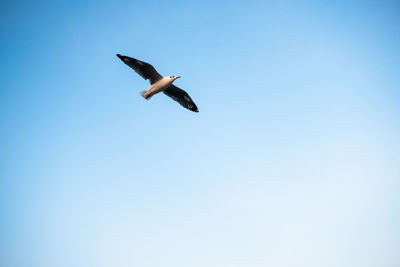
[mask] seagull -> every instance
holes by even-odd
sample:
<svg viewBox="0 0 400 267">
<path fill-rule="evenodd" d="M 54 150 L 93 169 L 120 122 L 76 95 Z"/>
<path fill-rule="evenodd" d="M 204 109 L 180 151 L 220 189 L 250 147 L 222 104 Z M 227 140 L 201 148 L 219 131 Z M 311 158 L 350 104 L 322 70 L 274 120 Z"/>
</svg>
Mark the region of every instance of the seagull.
<svg viewBox="0 0 400 267">
<path fill-rule="evenodd" d="M 176 101 L 184 107 L 194 112 L 198 112 L 198 109 L 196 105 L 188 94 L 188 93 L 172 84 L 175 80 L 181 78 L 180 76 L 161 76 L 151 64 L 130 57 L 117 54 L 117 57 L 121 59 L 124 63 L 130 67 L 137 73 L 146 80 L 150 80 L 150 88 L 140 93 L 147 101 L 154 95 L 160 92 L 162 92 Z"/>
</svg>

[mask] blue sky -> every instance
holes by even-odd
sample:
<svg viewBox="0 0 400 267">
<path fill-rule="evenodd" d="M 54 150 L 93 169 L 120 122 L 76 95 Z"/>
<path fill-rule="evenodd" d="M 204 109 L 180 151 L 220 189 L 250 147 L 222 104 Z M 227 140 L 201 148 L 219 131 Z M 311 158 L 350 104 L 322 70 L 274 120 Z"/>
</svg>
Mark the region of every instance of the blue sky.
<svg viewBox="0 0 400 267">
<path fill-rule="evenodd" d="M 400 90 L 400 5 L 394 1 L 151 1 L 0 1 L 0 88 L 1 161 L 0 176 L 0 242 L 2 266 L 25 267 L 115 266 L 166 267 L 195 266 L 261 266 L 341 266 L 399 266 L 400 232 Z M 188 91 L 200 109 L 198 114 L 186 110 L 164 95 L 157 95 L 147 102 L 138 94 L 149 85 L 115 57 L 116 52 L 150 62 L 164 75 L 182 75 L 176 85 Z"/>
</svg>

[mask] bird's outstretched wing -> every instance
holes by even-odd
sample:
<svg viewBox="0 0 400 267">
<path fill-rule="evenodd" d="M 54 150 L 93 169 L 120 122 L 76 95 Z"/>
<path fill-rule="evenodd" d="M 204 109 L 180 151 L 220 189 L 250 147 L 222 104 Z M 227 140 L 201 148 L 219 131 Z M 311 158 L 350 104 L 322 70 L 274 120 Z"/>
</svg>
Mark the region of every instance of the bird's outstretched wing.
<svg viewBox="0 0 400 267">
<path fill-rule="evenodd" d="M 129 57 L 118 54 L 116 55 L 126 64 L 130 67 L 137 73 L 145 79 L 149 79 L 150 83 L 151 84 L 152 84 L 158 81 L 163 78 L 155 69 L 151 64 L 142 61 Z"/>
<path fill-rule="evenodd" d="M 166 95 L 170 97 L 174 100 L 176 101 L 184 107 L 192 111 L 197 112 L 198 112 L 198 109 L 196 105 L 188 94 L 183 90 L 179 88 L 174 85 L 170 85 L 167 89 L 163 91 Z"/>
</svg>

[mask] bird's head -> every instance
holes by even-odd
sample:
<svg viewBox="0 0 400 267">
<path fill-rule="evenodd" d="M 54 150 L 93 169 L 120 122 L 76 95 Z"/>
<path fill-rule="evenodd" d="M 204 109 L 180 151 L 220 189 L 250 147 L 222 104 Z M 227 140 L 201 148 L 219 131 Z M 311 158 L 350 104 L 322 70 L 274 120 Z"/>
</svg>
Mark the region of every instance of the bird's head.
<svg viewBox="0 0 400 267">
<path fill-rule="evenodd" d="M 181 78 L 181 76 L 169 76 L 169 77 L 172 81 L 176 81 L 174 80 Z"/>
</svg>

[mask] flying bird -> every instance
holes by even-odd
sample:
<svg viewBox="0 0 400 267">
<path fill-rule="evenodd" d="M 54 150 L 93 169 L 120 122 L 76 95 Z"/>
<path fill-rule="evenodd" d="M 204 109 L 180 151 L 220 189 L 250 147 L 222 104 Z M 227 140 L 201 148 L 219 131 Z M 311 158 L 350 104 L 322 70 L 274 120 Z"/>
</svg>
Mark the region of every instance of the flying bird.
<svg viewBox="0 0 400 267">
<path fill-rule="evenodd" d="M 130 67 L 137 73 L 146 80 L 150 80 L 150 88 L 140 93 L 144 98 L 148 100 L 154 95 L 160 92 L 162 92 L 176 101 L 184 107 L 194 112 L 198 112 L 198 109 L 196 105 L 188 94 L 188 93 L 172 84 L 175 80 L 181 78 L 180 76 L 161 76 L 151 64 L 129 57 L 118 54 L 117 55 L 124 63 Z"/>
</svg>

